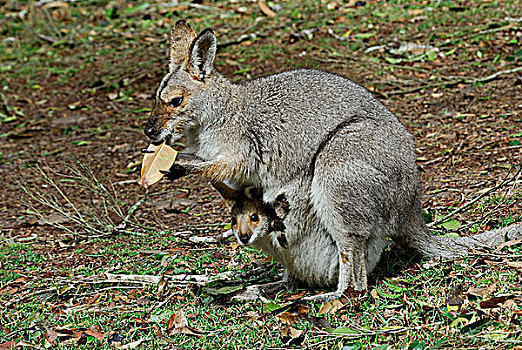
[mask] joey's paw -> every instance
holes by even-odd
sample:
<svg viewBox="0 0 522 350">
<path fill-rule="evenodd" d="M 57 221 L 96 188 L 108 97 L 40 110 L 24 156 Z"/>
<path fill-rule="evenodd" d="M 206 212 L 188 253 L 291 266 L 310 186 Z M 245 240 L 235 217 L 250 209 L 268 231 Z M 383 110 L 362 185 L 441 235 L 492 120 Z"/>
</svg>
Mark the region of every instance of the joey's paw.
<svg viewBox="0 0 522 350">
<path fill-rule="evenodd" d="M 286 228 L 282 220 L 279 219 L 275 219 L 270 222 L 269 227 L 271 231 L 285 231 Z"/>
<path fill-rule="evenodd" d="M 180 165 L 175 163 L 176 164 L 173 164 L 169 170 L 165 170 L 159 171 L 164 174 L 167 179 L 173 181 L 185 176 L 189 174 L 190 172 L 188 169 Z"/>
<path fill-rule="evenodd" d="M 276 236 L 277 239 L 280 245 L 283 249 L 287 249 L 289 245 L 287 240 L 286 235 L 284 232 L 275 232 Z"/>
<path fill-rule="evenodd" d="M 273 206 L 277 216 L 281 219 L 285 219 L 288 214 L 290 210 L 290 206 L 286 197 L 284 194 L 279 194 L 281 195 L 278 195 Z"/>
</svg>

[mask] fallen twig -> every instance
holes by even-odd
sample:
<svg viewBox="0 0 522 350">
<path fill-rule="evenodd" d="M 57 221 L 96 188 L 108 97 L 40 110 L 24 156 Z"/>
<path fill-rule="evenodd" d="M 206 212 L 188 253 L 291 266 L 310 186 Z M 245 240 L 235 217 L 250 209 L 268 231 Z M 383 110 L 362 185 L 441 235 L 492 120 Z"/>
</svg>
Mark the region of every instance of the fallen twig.
<svg viewBox="0 0 522 350">
<path fill-rule="evenodd" d="M 106 282 L 117 282 L 134 283 L 157 284 L 160 282 L 162 276 L 146 275 L 131 275 L 119 274 L 105 273 L 106 278 L 107 278 Z"/>
<path fill-rule="evenodd" d="M 178 291 L 172 291 L 165 299 L 159 303 L 150 307 L 147 311 L 147 314 L 149 314 L 156 309 L 162 308 L 164 305 L 168 303 L 173 296 L 179 293 Z"/>
<path fill-rule="evenodd" d="M 435 221 L 426 225 L 429 227 L 435 226 L 445 221 L 466 209 L 478 201 L 482 198 L 499 189 L 505 186 L 510 183 L 518 177 L 522 170 L 522 167 L 519 167 L 516 171 L 514 175 L 506 179 L 496 186 L 493 187 L 484 192 L 472 200 L 451 212 L 440 219 Z"/>
<path fill-rule="evenodd" d="M 234 45 L 239 44 L 248 40 L 253 40 L 264 37 L 268 36 L 268 33 L 264 32 L 258 32 L 256 33 L 249 33 L 241 35 L 240 36 L 236 38 L 222 43 L 218 45 L 218 48 L 223 48 Z"/>
<path fill-rule="evenodd" d="M 59 41 L 59 39 L 39 33 L 38 35 L 37 33 L 37 37 L 42 40 L 50 44 L 54 44 Z"/>
<path fill-rule="evenodd" d="M 383 94 L 388 95 L 394 95 L 405 94 L 414 92 L 425 89 L 439 87 L 449 87 L 454 86 L 460 83 L 466 83 L 470 84 L 475 83 L 483 83 L 491 81 L 497 78 L 502 75 L 510 74 L 522 71 L 522 67 L 516 67 L 516 68 L 500 71 L 482 78 L 472 78 L 456 77 L 452 80 L 447 81 L 438 83 L 427 84 L 421 85 L 407 89 L 393 91 L 387 92 L 382 92 Z"/>
<path fill-rule="evenodd" d="M 188 240 L 193 243 L 217 243 L 227 239 L 230 237 L 234 236 L 234 232 L 232 230 L 228 230 L 220 234 L 213 236 L 189 236 Z"/>
<path fill-rule="evenodd" d="M 465 82 L 469 83 L 482 82 L 487 82 L 493 80 L 502 75 L 515 73 L 521 71 L 522 71 L 522 65 L 521 67 L 517 67 L 512 69 L 503 70 L 482 78 L 474 79 L 465 79 Z"/>
</svg>

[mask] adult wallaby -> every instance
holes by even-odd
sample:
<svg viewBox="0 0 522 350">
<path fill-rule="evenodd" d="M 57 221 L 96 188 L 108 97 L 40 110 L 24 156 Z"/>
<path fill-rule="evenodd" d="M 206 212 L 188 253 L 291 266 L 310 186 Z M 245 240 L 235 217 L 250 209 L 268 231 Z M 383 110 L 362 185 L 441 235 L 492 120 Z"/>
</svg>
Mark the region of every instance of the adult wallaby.
<svg viewBox="0 0 522 350">
<path fill-rule="evenodd" d="M 242 188 L 253 186 L 260 189 L 265 203 L 273 203 L 280 194 L 286 195 L 290 209 L 284 221 L 288 248 L 284 249 L 270 239 L 260 240 L 259 246 L 285 265 L 288 275 L 311 285 L 336 287 L 336 291 L 318 296 L 323 300 L 339 297 L 349 286 L 361 290 L 367 289 L 367 275 L 375 266 L 389 238 L 400 245 L 415 250 L 425 257 L 452 257 L 461 253 L 449 248 L 460 242 L 469 247 L 467 236 L 450 242 L 430 234 L 422 218 L 419 184 L 412 137 L 393 114 L 362 87 L 341 76 L 316 70 L 299 70 L 286 72 L 235 85 L 216 72 L 213 65 L 218 42 L 212 30 L 206 29 L 198 35 L 183 19 L 176 23 L 171 32 L 169 71 L 160 84 L 156 94 L 156 102 L 145 129 L 146 135 L 154 141 L 166 140 L 171 144 L 185 136 L 186 152 L 204 161 L 180 161 L 183 171 L 200 173 L 213 181 L 226 181 Z M 504 239 L 504 234 L 511 238 L 522 234 L 522 225 L 477 236 L 477 240 Z"/>
</svg>

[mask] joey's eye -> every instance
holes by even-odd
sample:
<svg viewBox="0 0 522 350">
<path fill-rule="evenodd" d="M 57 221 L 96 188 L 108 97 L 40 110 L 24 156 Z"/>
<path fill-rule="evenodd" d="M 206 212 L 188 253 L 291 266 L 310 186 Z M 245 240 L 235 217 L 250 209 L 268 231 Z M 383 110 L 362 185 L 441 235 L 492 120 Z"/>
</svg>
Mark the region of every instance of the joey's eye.
<svg viewBox="0 0 522 350">
<path fill-rule="evenodd" d="M 237 224 L 237 219 L 234 217 L 232 217 L 231 221 L 231 225 L 234 226 Z"/>
<path fill-rule="evenodd" d="M 253 222 L 257 222 L 259 221 L 259 217 L 258 214 L 254 213 L 252 215 L 251 213 L 250 220 Z"/>
<path fill-rule="evenodd" d="M 183 101 L 183 97 L 175 97 L 171 99 L 168 104 L 171 107 L 176 107 L 180 106 Z"/>
</svg>

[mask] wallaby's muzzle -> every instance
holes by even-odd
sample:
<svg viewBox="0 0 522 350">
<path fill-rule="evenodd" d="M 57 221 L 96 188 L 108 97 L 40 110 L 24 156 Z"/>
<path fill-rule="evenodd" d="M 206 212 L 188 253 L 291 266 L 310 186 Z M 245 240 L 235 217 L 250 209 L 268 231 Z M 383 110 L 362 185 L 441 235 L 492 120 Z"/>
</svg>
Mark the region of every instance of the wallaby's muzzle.
<svg viewBox="0 0 522 350">
<path fill-rule="evenodd" d="M 163 104 L 156 102 L 145 126 L 144 131 L 145 135 L 153 141 L 158 142 L 162 142 L 166 135 L 164 135 L 165 127 L 166 122 L 168 114 Z"/>
<path fill-rule="evenodd" d="M 159 136 L 159 133 L 155 126 L 154 119 L 153 121 L 151 117 L 147 122 L 144 131 L 145 135 L 151 139 L 152 140 L 157 141 L 157 137 Z"/>
</svg>

